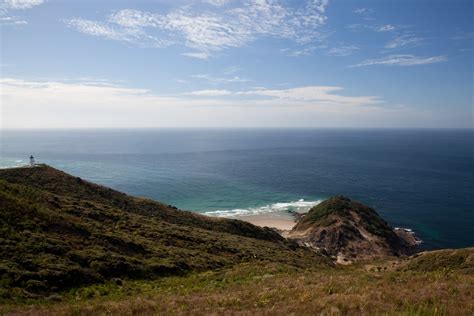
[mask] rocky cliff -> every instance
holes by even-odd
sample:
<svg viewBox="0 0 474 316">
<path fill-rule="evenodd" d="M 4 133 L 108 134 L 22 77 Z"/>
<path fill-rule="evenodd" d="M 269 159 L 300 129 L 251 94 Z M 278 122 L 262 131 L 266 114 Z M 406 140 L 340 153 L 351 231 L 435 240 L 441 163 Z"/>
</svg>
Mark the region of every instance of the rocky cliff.
<svg viewBox="0 0 474 316">
<path fill-rule="evenodd" d="M 369 259 L 408 254 L 413 251 L 416 242 L 413 237 L 401 230 L 396 231 L 371 208 L 342 196 L 336 196 L 325 201 L 314 207 L 306 214 L 300 218 L 296 226 L 288 233 L 288 237 L 294 239 L 302 245 L 318 249 L 337 259 L 338 263 L 349 263 L 356 260 Z"/>
</svg>

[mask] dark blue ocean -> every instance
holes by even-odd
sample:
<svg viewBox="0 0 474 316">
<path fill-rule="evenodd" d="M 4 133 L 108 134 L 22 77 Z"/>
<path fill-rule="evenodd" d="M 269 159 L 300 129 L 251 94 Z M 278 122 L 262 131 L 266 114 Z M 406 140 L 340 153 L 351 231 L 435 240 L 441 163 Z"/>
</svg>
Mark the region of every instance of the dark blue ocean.
<svg viewBox="0 0 474 316">
<path fill-rule="evenodd" d="M 145 129 L 141 130 L 38 130 L 17 131 L 5 130 L 1 132 L 0 167 L 6 167 L 24 164 L 31 153 L 37 160 L 89 180 L 132 194 L 152 198 L 188 210 L 222 216 L 230 215 L 286 212 L 289 208 L 303 210 L 323 199 L 340 193 L 372 206 L 394 226 L 412 228 L 424 242 L 425 248 L 458 247 L 474 246 L 474 130 L 303 129 L 297 130 L 262 130 Z"/>
</svg>

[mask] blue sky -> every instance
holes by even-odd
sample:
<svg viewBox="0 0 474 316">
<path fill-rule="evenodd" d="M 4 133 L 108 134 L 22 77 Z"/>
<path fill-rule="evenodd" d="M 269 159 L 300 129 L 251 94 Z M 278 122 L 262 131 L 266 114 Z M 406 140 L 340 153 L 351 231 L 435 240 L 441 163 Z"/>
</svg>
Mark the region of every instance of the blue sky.
<svg viewBox="0 0 474 316">
<path fill-rule="evenodd" d="M 339 1 L 335 0 L 285 1 L 268 0 L 110 1 L 0 0 L 1 46 L 1 123 L 3 128 L 120 127 L 456 127 L 471 128 L 473 123 L 473 1 L 403 0 Z"/>
</svg>

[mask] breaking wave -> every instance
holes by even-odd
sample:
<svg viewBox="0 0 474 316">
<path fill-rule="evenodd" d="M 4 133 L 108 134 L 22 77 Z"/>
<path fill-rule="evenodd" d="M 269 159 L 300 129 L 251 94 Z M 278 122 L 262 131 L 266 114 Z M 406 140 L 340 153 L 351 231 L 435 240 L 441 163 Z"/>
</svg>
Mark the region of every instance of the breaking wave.
<svg viewBox="0 0 474 316">
<path fill-rule="evenodd" d="M 276 203 L 263 206 L 259 207 L 238 209 L 224 210 L 210 211 L 203 213 L 206 215 L 220 217 L 230 217 L 241 216 L 256 215 L 279 212 L 296 212 L 303 213 L 309 211 L 310 208 L 320 203 L 322 200 L 310 201 L 305 201 L 304 199 L 300 199 L 300 200 L 292 202 L 288 202 Z"/>
</svg>

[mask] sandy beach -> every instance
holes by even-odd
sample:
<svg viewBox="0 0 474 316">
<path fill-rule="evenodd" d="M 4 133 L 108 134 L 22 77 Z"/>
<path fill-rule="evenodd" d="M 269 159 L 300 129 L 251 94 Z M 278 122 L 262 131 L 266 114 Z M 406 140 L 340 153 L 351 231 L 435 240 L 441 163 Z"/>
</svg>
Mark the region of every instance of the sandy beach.
<svg viewBox="0 0 474 316">
<path fill-rule="evenodd" d="M 257 226 L 264 227 L 271 227 L 276 228 L 282 230 L 291 230 L 296 223 L 292 216 L 279 216 L 272 214 L 261 214 L 263 215 L 240 216 L 234 218 L 245 221 L 249 222 Z"/>
</svg>

